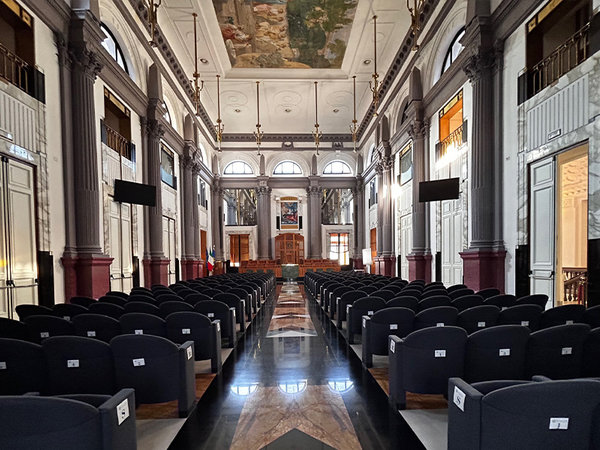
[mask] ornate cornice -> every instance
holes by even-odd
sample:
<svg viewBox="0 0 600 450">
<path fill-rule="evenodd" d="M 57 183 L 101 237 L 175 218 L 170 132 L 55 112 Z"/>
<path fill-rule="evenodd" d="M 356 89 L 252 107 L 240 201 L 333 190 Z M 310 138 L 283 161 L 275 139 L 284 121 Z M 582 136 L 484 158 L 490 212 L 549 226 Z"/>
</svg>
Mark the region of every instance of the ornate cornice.
<svg viewBox="0 0 600 450">
<path fill-rule="evenodd" d="M 308 133 L 304 134 L 298 133 L 294 134 L 274 133 L 269 134 L 265 133 L 262 139 L 263 142 L 314 142 L 314 137 Z M 250 142 L 254 143 L 256 140 L 255 136 L 251 133 L 232 133 L 228 134 L 223 134 L 223 142 Z M 321 139 L 321 142 L 352 142 L 352 136 L 349 134 L 335 134 L 324 134 Z"/>
</svg>

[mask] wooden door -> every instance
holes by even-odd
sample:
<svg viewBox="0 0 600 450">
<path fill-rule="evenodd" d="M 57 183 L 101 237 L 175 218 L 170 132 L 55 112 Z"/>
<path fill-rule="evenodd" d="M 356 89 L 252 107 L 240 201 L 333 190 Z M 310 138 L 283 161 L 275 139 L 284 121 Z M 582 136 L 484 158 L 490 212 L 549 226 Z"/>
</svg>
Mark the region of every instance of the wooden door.
<svg viewBox="0 0 600 450">
<path fill-rule="evenodd" d="M 370 273 L 375 273 L 376 269 L 375 258 L 377 255 L 377 232 L 376 228 L 374 228 L 370 230 L 370 240 L 371 256 L 372 260 L 371 269 Z"/>
<path fill-rule="evenodd" d="M 249 261 L 249 234 L 240 234 L 238 235 L 230 235 L 230 264 L 233 266 L 239 267 L 243 261 Z"/>
</svg>

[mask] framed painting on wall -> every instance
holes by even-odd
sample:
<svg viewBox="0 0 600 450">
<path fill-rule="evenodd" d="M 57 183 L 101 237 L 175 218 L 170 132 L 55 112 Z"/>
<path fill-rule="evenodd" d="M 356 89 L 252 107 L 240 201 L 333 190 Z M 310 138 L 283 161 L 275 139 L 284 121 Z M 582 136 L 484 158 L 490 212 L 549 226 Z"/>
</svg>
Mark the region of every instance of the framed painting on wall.
<svg viewBox="0 0 600 450">
<path fill-rule="evenodd" d="M 281 229 L 286 230 L 295 230 L 299 229 L 298 199 L 297 197 L 282 197 L 280 201 L 281 215 Z"/>
</svg>

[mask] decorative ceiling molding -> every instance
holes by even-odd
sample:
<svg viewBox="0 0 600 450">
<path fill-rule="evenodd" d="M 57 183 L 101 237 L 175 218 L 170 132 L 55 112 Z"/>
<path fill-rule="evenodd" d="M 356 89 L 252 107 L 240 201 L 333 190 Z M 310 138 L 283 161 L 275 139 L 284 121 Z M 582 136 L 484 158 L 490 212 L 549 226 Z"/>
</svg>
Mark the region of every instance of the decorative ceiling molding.
<svg viewBox="0 0 600 450">
<path fill-rule="evenodd" d="M 193 88 L 187 75 L 183 69 L 170 45 L 164 37 L 159 25 L 157 23 L 155 34 L 155 41 L 158 43 L 157 47 L 165 60 L 169 65 L 173 73 L 177 78 L 180 84 L 189 99 L 193 104 L 193 97 L 194 93 Z M 128 0 L 145 26 L 146 31 L 150 32 L 150 27 L 148 23 L 148 10 L 143 0 Z M 201 103 L 198 116 L 204 124 L 208 132 L 216 140 L 216 135 L 213 122 Z"/>
<path fill-rule="evenodd" d="M 269 134 L 265 133 L 263 138 L 263 142 L 314 142 L 314 137 L 310 134 L 295 134 L 273 133 Z M 255 136 L 250 133 L 233 133 L 229 134 L 223 134 L 223 142 L 255 142 L 256 140 Z M 324 134 L 320 141 L 325 142 L 352 142 L 352 136 L 349 134 Z M 269 150 L 267 147 L 265 150 Z"/>
<path fill-rule="evenodd" d="M 394 61 L 391 65 L 382 81 L 380 91 L 380 98 L 384 99 L 388 91 L 393 84 L 403 65 L 412 53 L 413 38 L 412 31 L 409 29 L 403 40 L 403 44 L 396 54 Z M 425 0 L 421 21 L 423 29 L 426 25 L 440 0 Z M 369 124 L 374 116 L 375 110 L 372 102 L 367 112 L 361 122 L 358 133 L 361 140 Z"/>
</svg>

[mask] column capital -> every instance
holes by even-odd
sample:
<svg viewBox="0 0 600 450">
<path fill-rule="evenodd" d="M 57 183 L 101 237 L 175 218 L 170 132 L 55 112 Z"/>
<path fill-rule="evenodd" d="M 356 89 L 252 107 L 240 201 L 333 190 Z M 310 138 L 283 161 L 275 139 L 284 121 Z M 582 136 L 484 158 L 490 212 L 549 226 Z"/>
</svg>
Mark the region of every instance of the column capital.
<svg viewBox="0 0 600 450">
<path fill-rule="evenodd" d="M 85 75 L 94 81 L 95 81 L 102 69 L 104 65 L 100 62 L 100 58 L 97 52 L 89 49 L 85 46 L 71 46 L 68 51 L 68 57 L 73 67 L 78 69 Z"/>
<path fill-rule="evenodd" d="M 462 67 L 463 70 L 471 82 L 472 83 L 478 81 L 484 73 L 489 72 L 497 67 L 497 54 L 495 49 L 489 49 L 487 50 L 478 52 L 468 57 Z"/>
<path fill-rule="evenodd" d="M 318 186 L 310 186 L 306 188 L 306 191 L 309 196 L 320 196 L 322 193 L 322 187 Z"/>
<path fill-rule="evenodd" d="M 184 169 L 187 170 L 192 171 L 195 163 L 193 156 L 188 155 L 184 154 L 184 155 L 180 157 L 181 164 Z"/>
<path fill-rule="evenodd" d="M 272 190 L 269 186 L 258 186 L 254 188 L 256 195 L 260 197 L 265 196 L 267 196 L 271 194 Z"/>
<path fill-rule="evenodd" d="M 165 128 L 159 121 L 155 120 L 150 120 L 146 119 L 145 127 L 147 134 L 149 138 L 158 140 L 162 138 L 165 132 Z"/>
<path fill-rule="evenodd" d="M 202 168 L 201 162 L 197 160 L 195 160 L 192 164 L 191 169 L 194 176 L 196 176 L 200 175 Z"/>
<path fill-rule="evenodd" d="M 420 139 L 424 139 L 426 135 L 429 128 L 430 123 L 428 119 L 421 120 L 419 119 L 414 119 L 408 128 L 408 133 L 411 139 L 415 140 Z"/>
</svg>

